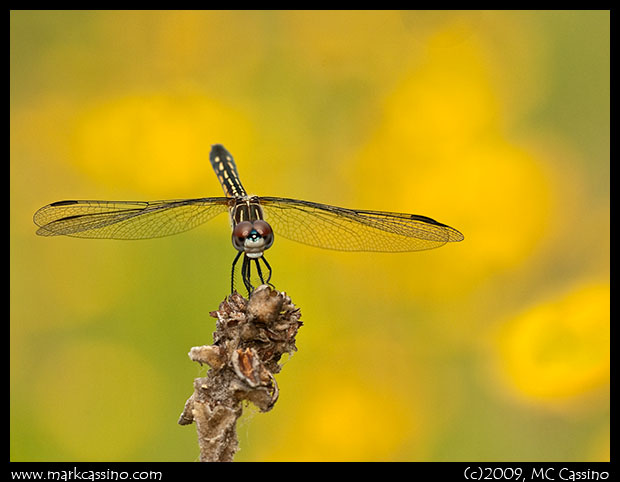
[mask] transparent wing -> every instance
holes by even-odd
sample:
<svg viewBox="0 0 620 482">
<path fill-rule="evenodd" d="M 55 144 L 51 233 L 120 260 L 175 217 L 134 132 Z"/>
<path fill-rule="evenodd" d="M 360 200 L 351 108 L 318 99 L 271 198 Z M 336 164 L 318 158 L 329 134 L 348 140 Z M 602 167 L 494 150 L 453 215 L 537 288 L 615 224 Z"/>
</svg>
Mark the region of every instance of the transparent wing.
<svg viewBox="0 0 620 482">
<path fill-rule="evenodd" d="M 228 210 L 229 199 L 222 197 L 210 198 L 152 201 L 148 202 L 132 201 L 87 201 L 81 200 L 59 201 L 43 207 L 34 214 L 33 220 L 39 227 L 37 234 L 43 236 L 63 235 L 87 238 L 130 239 L 142 239 L 166 236 L 182 232 L 193 228 Z"/>
<path fill-rule="evenodd" d="M 349 209 L 299 200 L 270 197 L 260 197 L 260 202 L 264 209 L 265 220 L 271 224 L 275 234 L 294 241 L 321 248 L 348 251 L 400 252 L 424 250 L 440 247 L 448 242 L 463 241 L 463 235 L 455 229 L 424 216 L 409 214 Z"/>
</svg>

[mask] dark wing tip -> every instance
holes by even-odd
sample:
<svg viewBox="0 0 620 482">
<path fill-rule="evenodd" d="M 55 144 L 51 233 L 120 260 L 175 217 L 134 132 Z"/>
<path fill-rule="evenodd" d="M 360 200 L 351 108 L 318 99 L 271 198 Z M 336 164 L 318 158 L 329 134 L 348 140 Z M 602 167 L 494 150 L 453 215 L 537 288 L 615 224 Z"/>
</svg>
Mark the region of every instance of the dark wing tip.
<svg viewBox="0 0 620 482">
<path fill-rule="evenodd" d="M 427 216 L 411 214 L 411 219 L 424 222 L 430 224 L 441 227 L 446 228 L 449 234 L 448 242 L 461 242 L 464 238 L 463 234 L 454 228 L 445 224 L 439 222 Z"/>
<path fill-rule="evenodd" d="M 51 203 L 49 206 L 55 207 L 60 206 L 64 206 L 69 205 L 78 204 L 78 201 L 76 200 L 63 200 L 65 201 L 60 201 Z"/>
</svg>

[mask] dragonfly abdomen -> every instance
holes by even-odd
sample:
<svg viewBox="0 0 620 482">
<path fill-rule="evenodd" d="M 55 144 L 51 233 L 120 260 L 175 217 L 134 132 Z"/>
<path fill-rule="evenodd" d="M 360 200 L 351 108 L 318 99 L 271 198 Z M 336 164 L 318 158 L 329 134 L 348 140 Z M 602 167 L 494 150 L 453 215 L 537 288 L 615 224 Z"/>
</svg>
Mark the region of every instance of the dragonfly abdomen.
<svg viewBox="0 0 620 482">
<path fill-rule="evenodd" d="M 212 146 L 210 154 L 210 161 L 227 197 L 242 197 L 247 195 L 247 194 L 241 183 L 234 160 L 228 151 L 221 144 L 216 144 Z"/>
</svg>

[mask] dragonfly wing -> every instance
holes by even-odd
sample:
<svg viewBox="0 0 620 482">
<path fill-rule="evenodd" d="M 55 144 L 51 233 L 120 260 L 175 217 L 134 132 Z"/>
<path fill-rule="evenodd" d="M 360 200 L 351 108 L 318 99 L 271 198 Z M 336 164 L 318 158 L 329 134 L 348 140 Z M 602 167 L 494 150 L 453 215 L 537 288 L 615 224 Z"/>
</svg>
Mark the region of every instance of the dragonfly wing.
<svg viewBox="0 0 620 482">
<path fill-rule="evenodd" d="M 142 239 L 166 236 L 182 232 L 193 228 L 228 210 L 229 198 L 212 198 L 153 201 L 148 202 L 134 201 L 90 201 L 76 200 L 56 202 L 43 207 L 34 214 L 34 221 L 39 227 L 37 234 L 43 236 L 63 235 L 87 238 L 128 239 Z"/>
<path fill-rule="evenodd" d="M 448 242 L 462 241 L 463 236 L 459 231 L 425 216 L 397 213 L 349 209 L 299 200 L 269 197 L 261 197 L 260 201 L 264 209 L 265 220 L 272 225 L 275 234 L 294 241 L 321 248 L 349 251 L 404 252 L 430 249 L 439 247 Z"/>
</svg>

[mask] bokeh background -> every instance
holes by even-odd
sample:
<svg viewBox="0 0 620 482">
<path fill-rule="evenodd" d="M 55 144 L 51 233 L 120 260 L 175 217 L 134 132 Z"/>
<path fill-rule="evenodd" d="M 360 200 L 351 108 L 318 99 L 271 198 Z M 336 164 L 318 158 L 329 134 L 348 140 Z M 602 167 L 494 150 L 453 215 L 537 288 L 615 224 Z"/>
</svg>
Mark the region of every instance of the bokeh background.
<svg viewBox="0 0 620 482">
<path fill-rule="evenodd" d="M 228 293 L 230 264 L 234 255 L 225 215 L 191 232 L 159 240 L 121 241 L 36 237 L 31 215 L 44 204 L 63 199 L 147 200 L 221 195 L 221 189 L 207 160 L 211 143 L 222 143 L 234 154 L 247 191 L 351 207 L 425 214 L 464 232 L 465 241 L 432 251 L 402 254 L 336 253 L 277 239 L 269 254 L 277 287 L 288 292 L 303 313 L 297 351 L 278 376 L 281 396 L 273 411 L 263 414 L 249 406 L 238 427 L 241 461 L 330 460 L 406 461 L 609 460 L 609 186 L 609 11 L 338 12 L 272 11 L 139 12 L 11 11 L 10 160 L 11 460 L 198 460 L 195 428 L 175 424 L 196 377 L 207 373 L 186 357 L 191 346 L 210 343 L 215 320 L 208 315 Z"/>
</svg>

